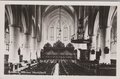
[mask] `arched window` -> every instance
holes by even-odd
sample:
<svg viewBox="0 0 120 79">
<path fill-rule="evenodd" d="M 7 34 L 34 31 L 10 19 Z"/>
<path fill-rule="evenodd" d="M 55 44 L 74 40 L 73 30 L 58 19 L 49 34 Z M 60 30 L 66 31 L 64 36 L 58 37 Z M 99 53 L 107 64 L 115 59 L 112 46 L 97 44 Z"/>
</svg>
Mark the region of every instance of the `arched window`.
<svg viewBox="0 0 120 79">
<path fill-rule="evenodd" d="M 50 27 L 49 32 L 50 36 L 49 34 L 50 41 L 54 41 L 54 27 Z"/>
<path fill-rule="evenodd" d="M 68 40 L 68 27 L 64 26 L 63 33 L 63 38 L 64 36 L 63 40 L 66 41 Z"/>
</svg>

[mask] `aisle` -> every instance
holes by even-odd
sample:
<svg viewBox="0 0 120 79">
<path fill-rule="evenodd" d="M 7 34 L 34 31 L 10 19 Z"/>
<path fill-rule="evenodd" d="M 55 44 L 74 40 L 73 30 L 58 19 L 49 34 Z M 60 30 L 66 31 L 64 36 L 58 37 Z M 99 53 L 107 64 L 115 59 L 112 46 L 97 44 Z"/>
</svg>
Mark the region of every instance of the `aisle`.
<svg viewBox="0 0 120 79">
<path fill-rule="evenodd" d="M 55 66 L 55 69 L 53 75 L 54 75 L 58 76 L 59 74 L 59 66 L 58 62 Z"/>
</svg>

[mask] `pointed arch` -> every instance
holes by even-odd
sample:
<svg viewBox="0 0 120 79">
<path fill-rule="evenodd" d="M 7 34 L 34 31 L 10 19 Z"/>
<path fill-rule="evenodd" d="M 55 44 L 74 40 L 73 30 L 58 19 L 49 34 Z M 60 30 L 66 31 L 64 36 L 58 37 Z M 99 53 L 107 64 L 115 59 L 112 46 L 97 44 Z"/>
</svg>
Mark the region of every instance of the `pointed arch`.
<svg viewBox="0 0 120 79">
<path fill-rule="evenodd" d="M 108 16 L 108 22 L 107 23 L 108 27 L 110 27 L 111 28 L 113 20 L 114 17 L 117 11 L 117 7 L 115 6 L 114 6 L 110 7 L 110 8 Z"/>
<path fill-rule="evenodd" d="M 6 5 L 5 8 L 5 14 L 7 15 L 7 19 L 8 19 L 10 25 L 14 24 L 13 23 L 13 14 L 12 9 L 10 5 Z"/>
<path fill-rule="evenodd" d="M 99 27 L 99 13 L 98 11 L 95 19 L 94 26 L 93 35 L 97 36 Z"/>
<path fill-rule="evenodd" d="M 48 28 L 53 26 L 54 28 L 54 34 L 57 34 L 57 26 L 59 26 L 59 19 L 61 14 L 61 20 L 60 24 L 63 26 L 67 26 L 65 27 L 67 28 L 61 27 L 62 31 L 61 34 L 62 36 L 60 37 L 64 37 L 63 32 L 68 31 L 68 38 L 70 42 L 71 37 L 74 33 L 75 26 L 74 28 L 75 24 L 75 18 L 72 18 L 76 15 L 74 14 L 71 15 L 70 12 L 72 13 L 72 11 L 67 11 L 72 9 L 67 9 L 66 11 L 66 7 L 68 6 L 57 7 L 59 6 L 50 6 L 47 8 L 48 9 L 44 11 L 47 13 L 44 13 L 43 22 L 43 27 L 44 31 L 43 32 L 45 33 L 41 33 L 44 35 L 42 35 L 46 41 L 47 39 L 48 41 L 49 36 L 50 32 L 49 34 L 49 29 L 51 28 Z M 57 37 L 56 35 L 53 36 L 56 36 L 55 39 L 57 39 Z M 61 38 L 62 40 L 65 38 Z M 54 11 L 53 9 L 54 7 Z M 64 29 L 66 30 L 63 30 Z"/>
</svg>

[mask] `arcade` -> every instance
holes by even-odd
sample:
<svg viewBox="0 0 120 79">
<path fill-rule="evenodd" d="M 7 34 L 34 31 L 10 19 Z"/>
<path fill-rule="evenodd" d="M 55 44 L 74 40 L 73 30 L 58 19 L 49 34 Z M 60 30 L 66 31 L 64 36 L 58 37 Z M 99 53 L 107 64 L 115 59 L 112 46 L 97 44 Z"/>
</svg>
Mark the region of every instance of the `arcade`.
<svg viewBox="0 0 120 79">
<path fill-rule="evenodd" d="M 84 75 L 111 76 L 115 76 L 116 74 L 116 65 L 117 57 L 116 59 L 117 51 L 116 52 L 117 44 L 117 7 L 115 6 L 92 6 L 58 5 L 5 5 L 5 15 L 4 38 L 5 42 L 4 65 L 4 74 L 7 75 L 15 74 L 18 75 L 53 75 L 56 73 L 59 75 Z"/>
</svg>

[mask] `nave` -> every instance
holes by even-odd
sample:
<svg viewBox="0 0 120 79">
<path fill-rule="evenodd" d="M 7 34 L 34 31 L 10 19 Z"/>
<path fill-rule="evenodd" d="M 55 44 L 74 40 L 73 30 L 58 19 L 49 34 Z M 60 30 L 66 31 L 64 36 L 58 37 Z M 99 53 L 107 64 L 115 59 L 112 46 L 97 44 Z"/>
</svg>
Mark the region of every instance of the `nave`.
<svg viewBox="0 0 120 79">
<path fill-rule="evenodd" d="M 4 55 L 4 74 L 7 75 L 15 75 L 13 74 L 20 75 L 86 75 L 111 76 L 115 76 L 117 71 L 116 67 L 117 61 L 117 12 L 117 6 L 95 6 L 71 5 L 5 5 L 5 13 L 4 36 L 4 40 L 5 48 L 2 48 L 5 50 Z"/>
</svg>

